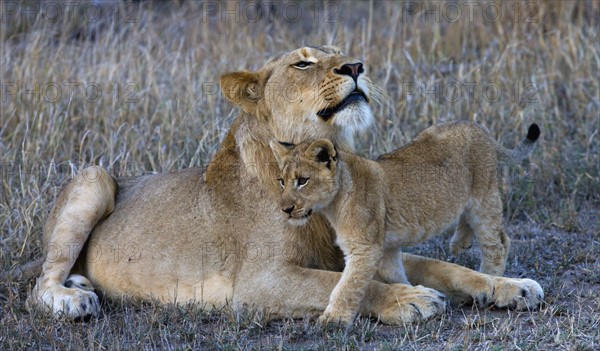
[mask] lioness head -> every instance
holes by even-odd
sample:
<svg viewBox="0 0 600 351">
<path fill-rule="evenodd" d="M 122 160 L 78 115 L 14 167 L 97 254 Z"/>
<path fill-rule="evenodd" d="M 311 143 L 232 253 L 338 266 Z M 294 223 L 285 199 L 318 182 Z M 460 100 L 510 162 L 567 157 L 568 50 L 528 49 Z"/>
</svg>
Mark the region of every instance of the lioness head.
<svg viewBox="0 0 600 351">
<path fill-rule="evenodd" d="M 361 61 L 345 57 L 336 47 L 324 46 L 322 47 L 304 47 L 272 58 L 257 72 L 242 71 L 225 74 L 221 78 L 221 87 L 225 96 L 248 113 L 266 122 L 277 140 L 296 143 L 309 139 L 328 138 L 334 141 L 343 148 L 353 148 L 353 137 L 355 132 L 363 131 L 372 123 L 373 117 L 369 106 L 371 81 L 365 76 L 365 67 Z"/>
<path fill-rule="evenodd" d="M 321 139 L 311 142 L 306 142 L 296 145 L 275 141 L 271 141 L 270 145 L 281 171 L 280 176 L 278 180 L 282 188 L 282 192 L 280 206 L 291 224 L 298 225 L 304 225 L 311 214 L 329 205 L 336 195 L 339 189 L 339 181 L 336 171 L 338 164 L 337 152 L 333 144 L 328 139 Z"/>
</svg>

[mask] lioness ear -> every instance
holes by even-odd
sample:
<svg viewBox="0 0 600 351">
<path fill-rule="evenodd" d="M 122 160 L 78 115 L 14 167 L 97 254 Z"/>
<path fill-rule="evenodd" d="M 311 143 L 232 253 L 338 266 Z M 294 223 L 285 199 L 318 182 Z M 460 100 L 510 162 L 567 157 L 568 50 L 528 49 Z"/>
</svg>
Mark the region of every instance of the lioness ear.
<svg viewBox="0 0 600 351">
<path fill-rule="evenodd" d="M 241 107 L 245 111 L 249 113 L 254 113 L 256 109 L 257 103 L 263 94 L 262 87 L 259 74 L 254 72 L 242 71 L 240 72 L 233 72 L 222 75 L 220 79 L 221 88 L 225 96 L 233 103 Z"/>
<path fill-rule="evenodd" d="M 275 157 L 279 166 L 281 167 L 283 162 L 282 163 L 283 160 L 294 146 L 294 144 L 287 143 L 276 141 L 278 140 L 271 140 L 269 144 L 271 149 L 272 150 Z"/>
<path fill-rule="evenodd" d="M 319 139 L 311 144 L 306 151 L 306 156 L 320 163 L 325 163 L 326 167 L 332 170 L 335 165 L 337 161 L 337 152 L 332 142 L 326 139 Z"/>
</svg>

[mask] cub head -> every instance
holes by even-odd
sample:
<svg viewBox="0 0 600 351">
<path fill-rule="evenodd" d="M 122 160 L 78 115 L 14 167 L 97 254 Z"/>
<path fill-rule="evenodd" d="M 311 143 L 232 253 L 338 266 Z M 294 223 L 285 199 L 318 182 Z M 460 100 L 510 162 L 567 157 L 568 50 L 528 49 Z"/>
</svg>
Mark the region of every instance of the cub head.
<svg viewBox="0 0 600 351">
<path fill-rule="evenodd" d="M 242 71 L 224 74 L 221 78 L 221 89 L 227 98 L 246 112 L 267 123 L 276 139 L 292 143 L 298 143 L 308 139 L 328 138 L 344 148 L 353 149 L 354 132 L 361 132 L 371 125 L 373 117 L 369 104 L 370 100 L 371 83 L 365 74 L 365 67 L 361 61 L 346 57 L 337 48 L 329 46 L 305 47 L 279 55 L 271 59 L 257 72 Z"/>
<path fill-rule="evenodd" d="M 339 189 L 339 181 L 336 171 L 338 164 L 338 155 L 334 146 L 328 139 L 321 139 L 310 142 L 306 142 L 296 145 L 280 142 L 273 140 L 270 144 L 280 169 L 280 176 L 278 180 L 282 189 L 280 207 L 290 223 L 296 225 L 304 225 L 312 213 L 328 206 L 335 197 Z"/>
</svg>

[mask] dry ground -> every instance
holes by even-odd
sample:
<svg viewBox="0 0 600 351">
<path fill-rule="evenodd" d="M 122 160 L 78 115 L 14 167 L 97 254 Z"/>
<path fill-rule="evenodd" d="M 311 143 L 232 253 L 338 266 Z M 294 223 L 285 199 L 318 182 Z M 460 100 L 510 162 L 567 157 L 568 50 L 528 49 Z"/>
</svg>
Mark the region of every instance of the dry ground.
<svg viewBox="0 0 600 351">
<path fill-rule="evenodd" d="M 382 106 L 374 106 L 378 125 L 361 140 L 360 153 L 371 157 L 404 144 L 421 129 L 433 123 L 457 118 L 479 121 L 507 146 L 517 144 L 529 124 L 536 121 L 542 127 L 542 139 L 532 158 L 533 168 L 502 169 L 506 220 L 513 240 L 507 276 L 536 278 L 547 292 L 546 304 L 537 312 L 513 312 L 454 306 L 442 317 L 416 326 L 390 327 L 360 318 L 351 331 L 321 331 L 309 320 L 264 322 L 265 318 L 250 311 L 239 313 L 226 310 L 208 314 L 196 308 L 104 301 L 104 317 L 87 323 L 60 321 L 26 311 L 23 301 L 32 280 L 0 280 L 0 349 L 237 349 L 241 348 L 324 349 L 543 349 L 593 350 L 600 348 L 600 163 L 599 122 L 600 4 L 594 1 L 508 2 L 457 2 L 430 1 L 426 3 L 387 2 L 261 1 L 219 2 L 133 3 L 133 7 L 111 0 L 101 9 L 92 2 L 2 2 L 0 29 L 1 108 L 0 113 L 0 270 L 4 272 L 41 256 L 41 227 L 62 184 L 85 165 L 100 164 L 118 175 L 164 172 L 208 163 L 236 112 L 217 90 L 219 73 L 245 68 L 256 69 L 273 54 L 307 44 L 332 43 L 365 60 L 370 76 L 390 95 Z M 458 258 L 449 256 L 447 237 L 407 250 L 473 267 L 478 261 L 476 248 Z"/>
</svg>

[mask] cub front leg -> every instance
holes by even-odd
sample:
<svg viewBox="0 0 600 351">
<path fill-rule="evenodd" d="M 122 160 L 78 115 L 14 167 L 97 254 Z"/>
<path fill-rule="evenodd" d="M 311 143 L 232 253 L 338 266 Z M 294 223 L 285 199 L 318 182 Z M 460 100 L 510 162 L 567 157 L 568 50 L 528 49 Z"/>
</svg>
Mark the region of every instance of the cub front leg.
<svg viewBox="0 0 600 351">
<path fill-rule="evenodd" d="M 324 324 L 331 323 L 338 323 L 346 325 L 350 325 L 358 313 L 366 291 L 368 283 L 374 276 L 382 256 L 382 249 L 376 245 L 358 245 L 352 243 L 348 243 L 341 245 L 346 256 L 347 264 L 340 280 L 331 294 L 328 306 L 320 317 L 319 322 Z"/>
<path fill-rule="evenodd" d="M 469 226 L 466 221 L 464 213 L 460 218 L 460 219 L 454 234 L 450 241 L 450 250 L 453 256 L 457 256 L 463 252 L 471 248 L 473 244 L 474 233 L 470 226 Z"/>
</svg>

